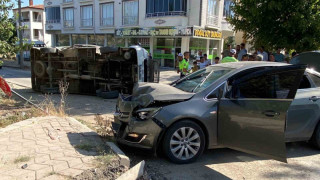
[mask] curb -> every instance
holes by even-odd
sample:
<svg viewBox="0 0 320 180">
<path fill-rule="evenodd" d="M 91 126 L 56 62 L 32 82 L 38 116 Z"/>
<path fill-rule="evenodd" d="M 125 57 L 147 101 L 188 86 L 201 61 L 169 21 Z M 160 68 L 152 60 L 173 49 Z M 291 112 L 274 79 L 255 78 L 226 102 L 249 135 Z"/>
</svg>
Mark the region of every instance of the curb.
<svg viewBox="0 0 320 180">
<path fill-rule="evenodd" d="M 128 156 L 125 155 L 123 151 L 112 142 L 106 142 L 106 145 L 110 147 L 113 152 L 120 158 L 120 165 L 124 166 L 128 168 L 130 168 L 130 158 L 129 160 Z"/>
<path fill-rule="evenodd" d="M 145 162 L 144 160 L 142 161 L 130 169 L 126 172 L 116 179 L 117 180 L 135 180 L 139 178 L 143 175 L 144 171 Z"/>
</svg>

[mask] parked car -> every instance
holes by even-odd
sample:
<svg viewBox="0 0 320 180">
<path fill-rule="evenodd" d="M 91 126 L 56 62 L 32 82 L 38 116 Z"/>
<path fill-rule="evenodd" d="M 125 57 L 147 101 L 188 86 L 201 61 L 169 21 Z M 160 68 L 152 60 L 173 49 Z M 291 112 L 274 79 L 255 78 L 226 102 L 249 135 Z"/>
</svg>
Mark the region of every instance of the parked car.
<svg viewBox="0 0 320 180">
<path fill-rule="evenodd" d="M 290 65 L 282 63 L 262 62 L 239 62 L 214 65 L 191 74 L 169 85 L 150 83 L 140 83 L 135 86 L 132 95 L 127 97 L 121 95 L 118 100 L 114 117 L 113 129 L 119 143 L 141 148 L 156 150 L 161 149 L 172 162 L 179 163 L 189 163 L 195 161 L 202 153 L 206 149 L 225 147 L 264 157 L 286 162 L 286 142 L 303 141 L 311 141 L 320 149 L 320 130 L 319 123 L 320 113 L 319 109 L 320 103 L 320 74 L 314 70 L 306 69 L 306 65 Z"/>
</svg>

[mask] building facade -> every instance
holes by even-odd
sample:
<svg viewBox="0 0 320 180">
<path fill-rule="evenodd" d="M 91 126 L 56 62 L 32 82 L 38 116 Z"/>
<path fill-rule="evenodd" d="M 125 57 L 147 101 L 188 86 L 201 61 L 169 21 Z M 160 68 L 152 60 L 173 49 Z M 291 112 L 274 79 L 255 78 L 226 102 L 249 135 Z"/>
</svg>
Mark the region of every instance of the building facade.
<svg viewBox="0 0 320 180">
<path fill-rule="evenodd" d="M 114 46 L 127 47 L 134 44 L 140 44 L 150 52 L 154 59 L 161 59 L 161 65 L 167 67 L 174 67 L 176 63 L 177 54 L 181 52 L 191 51 L 191 58 L 195 58 L 198 52 L 201 51 L 208 54 L 210 59 L 220 55 L 223 47 L 223 38 L 234 34 L 226 22 L 224 16 L 230 13 L 227 7 L 229 0 L 44 0 L 46 15 L 46 32 L 52 34 L 52 46 L 68 46 L 76 44 L 94 44 L 104 46 Z"/>
<path fill-rule="evenodd" d="M 24 26 L 23 30 L 22 31 L 22 36 L 27 42 L 28 43 L 32 43 L 36 46 L 50 46 L 52 45 L 51 40 L 51 35 L 46 33 L 45 28 L 45 16 L 44 5 L 33 5 L 33 1 L 31 0 L 29 2 L 29 6 L 23 7 L 21 8 L 22 16 L 22 26 Z M 24 57 L 27 61 L 29 57 L 29 51 L 25 51 L 24 53 Z M 16 15 L 18 14 L 18 9 L 13 9 L 13 14 L 17 17 Z M 19 25 L 18 21 L 18 17 L 17 20 L 16 24 Z M 19 38 L 19 32 L 17 29 L 18 36 Z"/>
</svg>

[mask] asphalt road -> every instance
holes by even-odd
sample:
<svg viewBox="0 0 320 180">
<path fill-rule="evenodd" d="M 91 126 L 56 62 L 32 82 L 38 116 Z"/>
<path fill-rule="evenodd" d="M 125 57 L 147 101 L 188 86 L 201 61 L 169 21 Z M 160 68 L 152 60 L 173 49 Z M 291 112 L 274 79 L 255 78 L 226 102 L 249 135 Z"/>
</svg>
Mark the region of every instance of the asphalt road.
<svg viewBox="0 0 320 180">
<path fill-rule="evenodd" d="M 146 166 L 150 175 L 155 179 L 193 180 L 198 179 L 237 179 L 241 180 L 248 179 L 277 179 L 316 180 L 320 179 L 320 150 L 315 148 L 307 143 L 302 142 L 300 143 L 293 143 L 287 144 L 287 149 L 288 163 L 284 163 L 272 160 L 264 159 L 251 155 L 229 149 L 223 149 L 207 150 L 200 158 L 197 162 L 185 165 L 178 165 L 170 163 L 163 157 L 154 157 L 151 153 L 142 151 L 137 149 L 128 148 L 124 148 L 125 153 L 132 159 L 132 165 L 142 160 L 146 160 Z M 90 121 L 95 113 L 100 113 L 107 116 L 111 116 L 114 108 L 115 100 L 105 100 L 92 96 L 69 95 L 67 100 L 68 104 L 68 109 L 71 116 L 76 117 Z M 0 75 L 6 78 L 7 81 L 27 87 L 31 87 L 30 76 L 29 72 L 15 69 L 5 68 L 0 71 Z M 35 93 L 29 88 L 20 88 L 15 89 L 25 96 L 40 100 L 44 98 L 43 94 Z M 166 83 L 179 78 L 175 71 L 161 71 L 161 82 Z M 54 95 L 53 98 L 59 100 L 59 95 Z"/>
</svg>

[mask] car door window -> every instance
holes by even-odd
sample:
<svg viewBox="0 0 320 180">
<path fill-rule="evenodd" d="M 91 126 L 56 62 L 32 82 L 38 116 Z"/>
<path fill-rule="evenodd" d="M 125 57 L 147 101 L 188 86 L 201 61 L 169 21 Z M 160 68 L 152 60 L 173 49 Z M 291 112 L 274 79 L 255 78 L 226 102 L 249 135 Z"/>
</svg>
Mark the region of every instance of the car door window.
<svg viewBox="0 0 320 180">
<path fill-rule="evenodd" d="M 306 89 L 311 88 L 311 84 L 307 76 L 308 75 L 304 75 L 300 83 L 299 89 Z"/>
<path fill-rule="evenodd" d="M 308 72 L 309 76 L 315 85 L 316 87 L 320 87 L 320 77 L 316 75 L 309 73 Z"/>
<path fill-rule="evenodd" d="M 209 94 L 205 99 L 208 100 L 218 99 L 219 97 L 219 95 L 221 91 L 223 92 L 225 88 L 225 84 L 226 86 L 225 82 L 222 84 L 217 88 L 216 88 L 210 93 Z"/>
<path fill-rule="evenodd" d="M 297 72 L 292 71 L 290 72 L 285 72 L 263 75 L 256 77 L 248 79 L 237 84 L 232 93 L 234 98 L 257 98 L 280 99 L 286 99 L 291 98 L 289 95 L 290 90 L 293 86 L 292 82 L 295 82 L 291 79 L 296 78 Z"/>
</svg>

